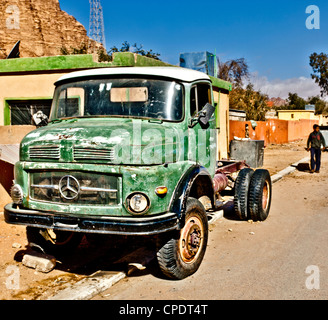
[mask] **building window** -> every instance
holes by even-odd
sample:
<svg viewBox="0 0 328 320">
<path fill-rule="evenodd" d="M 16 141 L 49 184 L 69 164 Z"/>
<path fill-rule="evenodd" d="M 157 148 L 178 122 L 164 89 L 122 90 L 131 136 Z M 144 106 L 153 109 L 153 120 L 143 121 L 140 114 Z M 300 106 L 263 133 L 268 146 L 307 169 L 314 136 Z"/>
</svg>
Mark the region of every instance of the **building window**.
<svg viewBox="0 0 328 320">
<path fill-rule="evenodd" d="M 294 114 L 291 114 L 291 119 L 294 119 Z"/>
<path fill-rule="evenodd" d="M 52 100 L 36 100 L 14 101 L 7 101 L 10 111 L 11 125 L 35 125 L 33 121 L 33 115 L 39 111 L 41 111 L 49 117 L 50 113 L 51 106 Z"/>
</svg>

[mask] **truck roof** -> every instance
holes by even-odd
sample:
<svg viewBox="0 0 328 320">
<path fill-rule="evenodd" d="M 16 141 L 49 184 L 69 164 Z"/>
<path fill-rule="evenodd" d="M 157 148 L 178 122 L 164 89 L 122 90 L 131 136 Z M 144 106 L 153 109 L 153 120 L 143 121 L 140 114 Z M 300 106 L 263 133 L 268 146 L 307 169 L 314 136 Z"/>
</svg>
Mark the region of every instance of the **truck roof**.
<svg viewBox="0 0 328 320">
<path fill-rule="evenodd" d="M 106 76 L 129 75 L 136 75 L 155 76 L 169 78 L 179 80 L 185 82 L 192 82 L 200 80 L 204 80 L 211 81 L 210 77 L 204 73 L 197 71 L 189 69 L 178 67 L 119 67 L 115 68 L 112 67 L 108 68 L 100 68 L 81 71 L 73 72 L 63 76 L 55 83 L 57 84 L 61 82 L 81 78 L 93 77 L 102 76 L 100 77 Z"/>
</svg>

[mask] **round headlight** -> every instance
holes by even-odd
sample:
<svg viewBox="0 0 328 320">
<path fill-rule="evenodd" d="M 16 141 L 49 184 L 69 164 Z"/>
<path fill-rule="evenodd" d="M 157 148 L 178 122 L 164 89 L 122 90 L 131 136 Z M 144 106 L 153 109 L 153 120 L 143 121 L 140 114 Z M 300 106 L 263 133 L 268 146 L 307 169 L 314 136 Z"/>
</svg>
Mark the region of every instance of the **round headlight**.
<svg viewBox="0 0 328 320">
<path fill-rule="evenodd" d="M 12 187 L 11 192 L 11 196 L 14 203 L 18 205 L 23 203 L 23 191 L 20 185 L 16 184 Z"/>
<path fill-rule="evenodd" d="M 129 208 L 132 213 L 141 214 L 145 212 L 149 207 L 149 199 L 145 195 L 140 193 L 136 193 L 136 194 L 131 195 L 128 200 L 128 202 Z"/>
</svg>

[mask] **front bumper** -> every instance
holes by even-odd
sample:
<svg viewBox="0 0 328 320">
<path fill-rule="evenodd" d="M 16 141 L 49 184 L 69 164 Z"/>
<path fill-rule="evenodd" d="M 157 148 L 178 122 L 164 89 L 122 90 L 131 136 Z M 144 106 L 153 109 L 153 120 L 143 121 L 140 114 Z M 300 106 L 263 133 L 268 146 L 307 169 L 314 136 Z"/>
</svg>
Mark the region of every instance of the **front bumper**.
<svg viewBox="0 0 328 320">
<path fill-rule="evenodd" d="M 88 233 L 127 235 L 153 235 L 179 229 L 179 220 L 176 213 L 167 213 L 153 217 L 133 217 L 129 218 L 123 217 L 101 217 L 86 216 L 67 214 L 62 214 L 37 211 L 28 209 L 16 209 L 13 204 L 7 204 L 4 209 L 4 215 L 6 223 L 48 229 Z"/>
</svg>

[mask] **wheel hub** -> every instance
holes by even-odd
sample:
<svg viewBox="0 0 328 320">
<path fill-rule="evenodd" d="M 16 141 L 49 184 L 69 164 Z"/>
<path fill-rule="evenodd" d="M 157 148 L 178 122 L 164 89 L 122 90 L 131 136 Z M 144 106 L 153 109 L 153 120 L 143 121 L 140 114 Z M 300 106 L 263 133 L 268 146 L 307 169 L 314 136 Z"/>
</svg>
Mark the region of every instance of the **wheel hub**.
<svg viewBox="0 0 328 320">
<path fill-rule="evenodd" d="M 190 236 L 190 244 L 189 242 L 190 250 L 192 251 L 197 250 L 199 248 L 201 240 L 201 237 L 200 230 L 196 230 L 196 228 Z"/>
<path fill-rule="evenodd" d="M 180 241 L 180 251 L 183 261 L 187 263 L 191 263 L 197 256 L 200 251 L 202 245 L 203 235 L 202 237 L 203 232 L 202 225 L 199 219 L 195 217 L 191 217 L 186 223 L 185 226 L 181 232 Z"/>
</svg>

